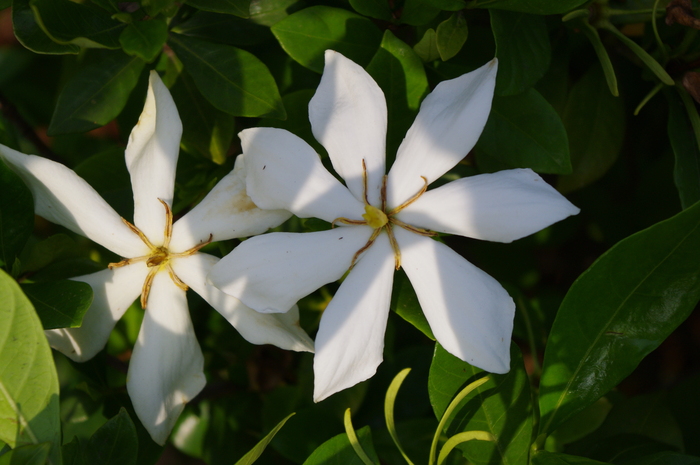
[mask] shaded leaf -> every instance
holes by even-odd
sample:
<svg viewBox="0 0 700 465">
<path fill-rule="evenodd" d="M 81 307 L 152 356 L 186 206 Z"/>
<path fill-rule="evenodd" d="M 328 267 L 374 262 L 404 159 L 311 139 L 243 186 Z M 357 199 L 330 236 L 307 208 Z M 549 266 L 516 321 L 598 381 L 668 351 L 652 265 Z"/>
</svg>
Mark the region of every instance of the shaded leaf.
<svg viewBox="0 0 700 465">
<path fill-rule="evenodd" d="M 0 465 L 44 465 L 48 458 L 51 447 L 50 443 L 45 442 L 40 444 L 34 444 L 22 446 L 12 450 L 0 456 Z"/>
<path fill-rule="evenodd" d="M 89 308 L 92 302 L 93 296 L 92 288 L 87 283 L 67 280 L 63 281 L 23 284 L 21 288 L 35 308 L 45 330 L 50 329 L 74 327 L 80 327 L 85 313 Z"/>
<path fill-rule="evenodd" d="M 304 465 L 364 465 L 363 461 L 359 458 L 353 449 L 349 440 L 347 434 L 343 433 L 332 438 L 321 445 L 312 453 L 304 463 Z M 371 460 L 378 464 L 378 459 L 373 445 L 371 432 L 369 426 L 365 426 L 356 432 L 360 444 Z"/>
<path fill-rule="evenodd" d="M 136 429 L 126 410 L 122 407 L 117 415 L 109 420 L 95 432 L 90 439 L 86 449 L 87 464 L 114 465 L 136 465 L 138 448 L 139 441 L 138 441 Z"/>
<path fill-rule="evenodd" d="M 391 303 L 391 309 L 405 320 L 413 325 L 431 339 L 435 340 L 434 336 L 427 320 L 423 312 L 415 292 L 410 282 L 404 272 L 401 270 L 395 274 Z"/>
<path fill-rule="evenodd" d="M 32 194 L 20 178 L 0 160 L 0 208 L 0 259 L 9 271 L 22 250 L 33 230 L 34 224 L 34 206 Z"/>
<path fill-rule="evenodd" d="M 350 0 L 350 4 L 354 10 L 363 15 L 387 21 L 391 21 L 393 16 L 388 0 Z"/>
<path fill-rule="evenodd" d="M 533 465 L 608 465 L 604 462 L 601 462 L 583 457 L 545 451 L 538 451 L 533 455 L 532 462 Z"/>
<path fill-rule="evenodd" d="M 188 20 L 172 29 L 173 32 L 205 40 L 213 41 L 231 45 L 252 45 L 275 39 L 268 28 L 251 21 L 242 19 L 236 16 L 200 11 L 195 14 Z"/>
<path fill-rule="evenodd" d="M 75 247 L 75 243 L 68 235 L 60 233 L 49 237 L 41 241 L 34 245 L 29 254 L 28 259 L 24 260 L 22 271 L 27 272 L 36 271 L 44 267 L 55 260 L 69 254 Z"/>
<path fill-rule="evenodd" d="M 138 57 L 147 62 L 153 61 L 161 52 L 167 38 L 167 34 L 168 26 L 164 19 L 155 19 L 146 21 L 135 21 L 127 25 L 120 35 L 119 40 L 122 47 L 125 53 Z"/>
<path fill-rule="evenodd" d="M 256 446 L 243 456 L 240 460 L 236 462 L 236 465 L 252 465 L 261 455 L 277 433 L 284 425 L 289 418 L 295 414 L 291 413 L 277 424 L 267 435 L 256 444 Z"/>
<path fill-rule="evenodd" d="M 30 6 L 30 0 L 12 0 L 12 22 L 15 35 L 22 45 L 34 52 L 45 54 L 77 54 L 81 48 L 73 44 L 61 44 L 57 43 L 47 36 L 37 22 L 33 11 Z"/>
<path fill-rule="evenodd" d="M 235 15 L 242 18 L 248 18 L 250 15 L 250 0 L 188 0 L 187 4 L 199 9 L 211 12 Z"/>
<path fill-rule="evenodd" d="M 400 23 L 415 26 L 422 26 L 427 24 L 437 17 L 441 10 L 441 8 L 432 5 L 421 0 L 405 0 L 401 10 Z"/>
<path fill-rule="evenodd" d="M 700 465 L 700 457 L 692 456 L 674 452 L 660 452 L 636 459 L 629 465 Z"/>
<path fill-rule="evenodd" d="M 254 23 L 270 27 L 290 15 L 297 7 L 300 3 L 300 0 L 251 0 L 250 9 L 250 20 Z"/>
<path fill-rule="evenodd" d="M 435 30 L 431 28 L 428 28 L 421 39 L 413 48 L 416 53 L 421 59 L 423 62 L 427 63 L 440 58 L 440 55 L 437 46 L 437 36 Z"/>
<path fill-rule="evenodd" d="M 445 61 L 455 56 L 462 48 L 468 37 L 468 28 L 466 20 L 461 12 L 457 12 L 452 14 L 449 18 L 438 25 L 436 32 L 436 43 L 438 51 L 442 60 Z"/>
<path fill-rule="evenodd" d="M 483 2 L 485 8 L 494 9 L 500 9 L 528 13 L 542 15 L 565 13 L 585 3 L 587 0 L 559 0 L 555 1 L 549 0 L 492 0 L 487 2 Z"/>
<path fill-rule="evenodd" d="M 678 89 L 678 93 L 682 93 L 680 97 L 671 92 L 667 92 L 667 96 L 669 108 L 669 115 L 667 129 L 670 142 L 675 156 L 674 181 L 679 194 L 682 207 L 687 208 L 700 199 L 700 149 L 698 145 L 699 138 L 691 119 L 697 119 L 697 130 L 700 131 L 700 121 L 694 102 L 687 93 L 683 97 L 684 89 Z M 684 98 L 688 100 L 686 105 L 680 100 Z M 692 116 L 687 113 L 691 112 Z"/>
</svg>

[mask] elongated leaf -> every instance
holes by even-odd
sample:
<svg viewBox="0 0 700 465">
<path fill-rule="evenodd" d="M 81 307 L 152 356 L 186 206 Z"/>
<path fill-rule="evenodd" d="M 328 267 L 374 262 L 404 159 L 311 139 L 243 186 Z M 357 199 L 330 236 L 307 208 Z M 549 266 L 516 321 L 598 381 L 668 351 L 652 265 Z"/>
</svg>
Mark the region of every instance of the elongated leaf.
<svg viewBox="0 0 700 465">
<path fill-rule="evenodd" d="M 383 91 L 386 98 L 388 117 L 387 146 L 388 165 L 394 156 L 407 131 L 410 127 L 418 111 L 421 102 L 428 90 L 428 83 L 424 67 L 420 59 L 410 47 L 387 30 L 380 46 L 367 68 L 367 72 L 373 77 Z"/>
<path fill-rule="evenodd" d="M 49 38 L 39 25 L 30 6 L 30 0 L 12 0 L 12 21 L 14 32 L 18 40 L 28 49 L 37 53 L 48 54 L 77 54 L 80 50 L 79 46 L 72 44 L 59 44 Z"/>
<path fill-rule="evenodd" d="M 236 465 L 252 465 L 260 456 L 272 440 L 277 433 L 284 425 L 289 418 L 295 414 L 291 413 L 277 424 L 265 437 L 256 444 L 256 446 L 243 456 L 240 460 L 236 462 Z"/>
<path fill-rule="evenodd" d="M 119 36 L 126 25 L 111 18 L 111 13 L 87 3 L 76 3 L 69 0 L 30 0 L 30 5 L 36 16 L 37 22 L 45 33 L 58 44 L 71 44 L 89 48 L 105 48 L 116 49 L 120 47 Z"/>
<path fill-rule="evenodd" d="M 404 0 L 402 10 L 401 8 L 400 23 L 415 26 L 421 26 L 426 25 L 436 18 L 441 11 L 440 7 L 433 6 L 431 2 L 427 2 L 423 0 Z"/>
<path fill-rule="evenodd" d="M 200 91 L 213 106 L 231 115 L 252 117 L 267 116 L 284 119 L 286 115 L 276 83 L 266 66 L 252 54 L 234 47 L 206 42 L 179 34 L 171 34 L 168 42 L 183 63 Z"/>
<path fill-rule="evenodd" d="M 0 319 L 1 323 L 0 328 L 0 439 L 13 448 L 23 445 L 47 442 L 51 443 L 50 460 L 54 465 L 61 464 L 61 438 L 59 414 L 59 392 L 58 379 L 51 352 L 39 319 L 31 305 L 14 280 L 0 269 Z"/>
<path fill-rule="evenodd" d="M 437 46 L 437 38 L 435 30 L 429 27 L 425 32 L 420 41 L 414 46 L 414 50 L 423 62 L 427 63 L 440 58 L 440 55 Z"/>
<path fill-rule="evenodd" d="M 347 434 L 343 433 L 336 436 L 325 442 L 314 451 L 302 465 L 364 465 L 363 461 L 356 454 L 348 438 Z M 356 432 L 360 444 L 371 460 L 377 463 L 379 462 L 373 445 L 371 432 L 369 427 L 365 426 Z"/>
<path fill-rule="evenodd" d="M 48 129 L 48 134 L 53 135 L 88 131 L 104 125 L 116 117 L 124 107 L 130 94 L 137 82 L 144 65 L 140 58 L 128 56 L 121 52 L 97 51 L 95 57 L 71 79 L 67 82 L 61 92 Z"/>
<path fill-rule="evenodd" d="M 549 37 L 544 17 L 539 15 L 495 10 L 490 11 L 492 29 L 497 48 L 496 55 L 499 61 L 499 66 L 496 84 L 496 95 L 515 95 L 534 85 L 548 71 L 551 55 L 551 49 Z"/>
<path fill-rule="evenodd" d="M 6 268 L 10 269 L 24 246 L 34 227 L 33 201 L 32 194 L 19 177 L 7 167 L 4 163 L 0 162 L 0 209 L 0 260 L 4 263 Z"/>
<path fill-rule="evenodd" d="M 388 0 L 350 0 L 350 4 L 354 10 L 363 15 L 387 21 L 391 20 L 393 15 Z"/>
<path fill-rule="evenodd" d="M 504 168 L 530 168 L 536 171 L 546 173 L 570 173 L 572 168 L 569 156 L 569 145 L 566 131 L 560 117 L 548 102 L 535 90 L 531 88 L 518 95 L 494 98 L 491 113 L 476 147 L 479 166 L 488 171 L 491 164 L 489 159 L 497 161 Z"/>
<path fill-rule="evenodd" d="M 127 25 L 120 35 L 119 40 L 122 47 L 125 53 L 138 57 L 147 62 L 153 61 L 161 51 L 167 39 L 167 25 L 164 19 L 157 19 L 146 21 L 135 21 Z"/>
<path fill-rule="evenodd" d="M 83 316 L 90 306 L 93 298 L 92 288 L 87 283 L 65 280 L 62 281 L 26 284 L 20 286 L 35 308 L 44 329 L 49 329 L 73 327 L 81 326 Z"/>
<path fill-rule="evenodd" d="M 700 134 L 696 134 L 696 130 L 700 132 L 700 119 L 694 102 L 684 89 L 677 89 L 681 97 L 672 92 L 667 92 L 667 98 L 669 106 L 669 116 L 667 128 L 668 134 L 675 157 L 674 176 L 674 181 L 680 197 L 682 207 L 687 208 L 700 199 L 700 148 L 698 144 Z M 697 128 L 692 123 L 691 118 L 698 120 Z M 688 99 L 687 104 L 684 105 L 683 98 Z"/>
<path fill-rule="evenodd" d="M 199 9 L 212 12 L 235 15 L 242 18 L 248 18 L 250 15 L 250 0 L 188 0 L 187 4 Z"/>
<path fill-rule="evenodd" d="M 236 46 L 252 45 L 267 41 L 274 41 L 274 37 L 268 28 L 249 20 L 242 19 L 237 16 L 200 11 L 195 14 L 188 20 L 172 29 L 173 32 L 205 40 Z"/>
<path fill-rule="evenodd" d="M 95 432 L 89 441 L 86 452 L 88 464 L 114 465 L 136 465 L 138 446 L 138 440 L 135 426 L 125 409 L 122 407 L 117 415 L 109 420 Z"/>
<path fill-rule="evenodd" d="M 569 175 L 560 177 L 557 186 L 564 194 L 589 184 L 603 176 L 616 160 L 623 142 L 625 126 L 625 113 L 623 101 L 611 95 L 604 83 L 605 78 L 600 66 L 596 65 L 589 70 L 573 87 L 570 93 L 563 119 L 569 139 L 569 143 L 573 173 Z"/>
<path fill-rule="evenodd" d="M 338 51 L 348 58 L 363 66 L 369 63 L 381 40 L 380 30 L 368 19 L 346 10 L 325 6 L 314 6 L 302 10 L 289 16 L 272 27 L 272 31 L 285 51 L 296 61 L 306 67 L 319 73 L 323 72 L 324 60 L 324 52 L 329 49 Z"/>
<path fill-rule="evenodd" d="M 532 404 L 528 378 L 517 346 L 511 345 L 511 368 L 509 373 L 502 375 L 488 375 L 494 380 L 479 387 L 471 399 L 459 407 L 448 429 L 449 435 L 465 431 L 486 431 L 497 438 L 497 443 L 471 441 L 458 446 L 470 462 L 476 464 L 510 465 L 527 464 L 533 425 L 532 420 Z M 458 359 L 437 344 L 430 370 L 428 385 L 431 402 L 436 416 L 440 418 L 454 396 L 463 388 L 465 383 L 481 377 L 487 373 Z"/>
<path fill-rule="evenodd" d="M 700 202 L 673 217 L 624 239 L 598 259 L 573 285 L 567 294 L 557 314 L 546 348 L 540 389 L 541 433 L 550 433 L 564 421 L 596 400 L 627 376 L 647 354 L 653 350 L 685 319 L 700 299 Z"/>
<path fill-rule="evenodd" d="M 251 21 L 257 24 L 270 27 L 274 25 L 283 19 L 290 15 L 290 11 L 294 11 L 299 3 L 300 5 L 300 0 L 251 0 L 250 11 L 250 17 Z"/>
<path fill-rule="evenodd" d="M 0 456 L 0 465 L 44 465 L 48 458 L 51 447 L 51 443 L 41 443 L 22 446 L 10 451 L 7 453 Z"/>
<path fill-rule="evenodd" d="M 436 43 L 438 51 L 442 60 L 445 61 L 457 55 L 466 41 L 468 36 L 468 28 L 466 20 L 462 12 L 457 12 L 452 14 L 449 18 L 438 25 L 436 32 Z"/>
<path fill-rule="evenodd" d="M 487 1 L 479 2 L 478 6 L 491 9 L 500 9 L 528 13 L 542 15 L 565 13 L 586 2 L 586 0 L 559 0 L 555 1 L 549 0 L 489 0 Z"/>
<path fill-rule="evenodd" d="M 545 451 L 539 451 L 533 455 L 532 462 L 533 465 L 607 465 L 606 463 L 579 456 L 570 455 Z"/>
</svg>

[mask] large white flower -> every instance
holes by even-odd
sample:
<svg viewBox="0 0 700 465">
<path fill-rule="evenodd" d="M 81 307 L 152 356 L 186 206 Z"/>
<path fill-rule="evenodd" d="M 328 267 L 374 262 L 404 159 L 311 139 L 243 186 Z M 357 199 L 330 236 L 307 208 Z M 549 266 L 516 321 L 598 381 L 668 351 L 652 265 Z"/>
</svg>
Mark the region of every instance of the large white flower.
<svg viewBox="0 0 700 465">
<path fill-rule="evenodd" d="M 203 357 L 190 320 L 185 291 L 190 287 L 226 318 L 246 340 L 256 344 L 270 343 L 285 349 L 313 352 L 313 342 L 298 325 L 298 309 L 294 308 L 287 314 L 262 315 L 216 289 L 206 281 L 206 276 L 219 259 L 197 251 L 209 242 L 257 234 L 278 225 L 290 216 L 289 212 L 258 209 L 246 194 L 244 159 L 239 157 L 233 170 L 193 209 L 173 225 L 171 209 L 182 125 L 169 92 L 156 73 L 152 70 L 144 111 L 130 136 L 125 155 L 132 182 L 135 208 L 133 224 L 123 219 L 76 173 L 62 165 L 37 156 L 29 156 L 0 145 L 0 156 L 25 182 L 33 193 L 36 214 L 85 236 L 124 258 L 103 271 L 72 279 L 90 284 L 95 297 L 80 327 L 47 331 L 50 345 L 74 360 L 83 361 L 91 358 L 104 347 L 114 326 L 134 300 L 141 294 L 141 304 L 146 311 L 129 366 L 127 388 L 137 414 L 155 442 L 163 444 L 186 403 L 204 388 Z"/>
<path fill-rule="evenodd" d="M 442 83 L 423 101 L 418 115 L 402 143 L 389 175 L 384 177 L 387 116 L 384 95 L 372 78 L 359 66 L 334 51 L 327 51 L 325 68 L 320 85 L 308 108 L 314 136 L 326 148 L 336 172 L 346 181 L 347 189 L 323 167 L 319 157 L 307 143 L 287 131 L 268 128 L 245 129 L 240 135 L 248 164 L 247 193 L 260 208 L 286 208 L 300 217 L 316 217 L 340 226 L 326 231 L 300 234 L 272 233 L 249 239 L 211 269 L 210 280 L 219 288 L 260 312 L 283 312 L 302 297 L 351 270 L 323 314 L 316 340 L 314 397 L 317 401 L 372 376 L 382 359 L 383 341 L 389 308 L 394 270 L 403 267 L 415 290 L 434 335 L 447 350 L 464 361 L 491 372 L 502 373 L 509 371 L 509 349 L 515 306 L 502 285 L 442 243 L 429 237 L 439 232 L 510 243 L 580 211 L 531 170 L 521 169 L 463 178 L 426 192 L 426 187 L 456 165 L 474 146 L 487 120 L 491 105 L 497 68 L 496 59 L 471 73 Z"/>
</svg>

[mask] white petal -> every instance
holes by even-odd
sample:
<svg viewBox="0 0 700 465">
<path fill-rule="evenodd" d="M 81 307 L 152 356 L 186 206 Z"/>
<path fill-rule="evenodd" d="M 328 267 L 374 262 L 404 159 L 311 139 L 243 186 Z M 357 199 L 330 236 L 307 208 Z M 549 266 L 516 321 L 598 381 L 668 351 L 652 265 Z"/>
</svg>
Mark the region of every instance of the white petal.
<svg viewBox="0 0 700 465">
<path fill-rule="evenodd" d="M 87 283 L 93 288 L 93 302 L 85 314 L 81 326 L 77 328 L 64 328 L 45 331 L 48 340 L 52 347 L 74 360 L 80 362 L 88 360 L 97 354 L 106 344 L 113 328 L 136 298 L 140 295 L 145 278 L 148 272 L 145 262 L 137 262 L 130 265 L 109 270 L 109 269 L 87 275 L 71 278 L 72 280 Z"/>
<path fill-rule="evenodd" d="M 433 239 L 408 232 L 400 228 L 394 228 L 402 256 L 402 265 L 416 293 L 423 311 L 438 342 L 449 352 L 467 363 L 493 373 L 506 373 L 510 366 L 510 345 L 515 309 L 513 300 L 498 282 L 445 245 Z"/>
<path fill-rule="evenodd" d="M 373 376 L 383 357 L 384 337 L 388 318 L 395 264 L 393 251 L 389 243 L 387 235 L 382 233 L 348 275 L 323 313 L 318 333 L 316 337 L 316 353 L 314 359 L 314 401 L 318 402 L 339 391 L 352 386 Z"/>
<path fill-rule="evenodd" d="M 510 242 L 529 235 L 569 216 L 577 214 L 579 210 L 538 175 L 529 169 L 513 169 L 490 174 L 484 174 L 456 180 L 438 188 L 428 191 L 413 203 L 397 214 L 397 218 L 409 224 L 432 230 L 479 239 L 502 242 Z"/>
<path fill-rule="evenodd" d="M 364 204 L 355 199 L 348 189 L 344 186 L 328 172 L 313 149 L 304 141 L 286 130 L 271 128 L 253 128 L 242 131 L 239 135 L 242 143 L 243 152 L 246 156 L 247 174 L 246 180 L 248 194 L 259 208 L 270 209 L 285 209 L 302 218 L 315 217 L 331 222 L 340 216 L 359 220 L 364 212 Z"/>
<path fill-rule="evenodd" d="M 173 268 L 178 277 L 195 291 L 223 316 L 249 342 L 256 344 L 273 344 L 283 349 L 289 350 L 313 352 L 314 348 L 313 342 L 306 333 L 299 325 L 299 316 L 298 309 L 295 305 L 288 313 L 262 314 L 243 304 L 240 300 L 225 294 L 206 281 L 206 277 L 214 265 L 220 260 L 216 257 L 202 253 L 198 253 L 191 256 L 174 260 Z"/>
<path fill-rule="evenodd" d="M 138 122 L 131 132 L 125 154 L 127 167 L 131 176 L 134 200 L 134 223 L 151 241 L 155 245 L 161 245 L 164 239 L 165 219 L 165 210 L 159 199 L 172 206 L 175 175 L 182 129 L 182 125 L 172 97 L 156 72 L 151 71 L 147 96 L 143 111 Z"/>
<path fill-rule="evenodd" d="M 127 381 L 127 389 L 137 415 L 155 442 L 163 445 L 186 403 L 199 393 L 206 383 L 203 371 L 203 356 L 195 336 L 188 309 L 185 292 L 174 284 L 167 272 L 160 272 L 155 276 L 149 296 L 147 308 L 129 366 Z"/>
<path fill-rule="evenodd" d="M 222 178 L 207 196 L 193 209 L 174 224 L 170 249 L 174 252 L 181 252 L 208 240 L 211 234 L 214 241 L 243 237 L 259 234 L 279 225 L 290 217 L 291 213 L 285 210 L 262 210 L 255 205 L 245 190 L 245 163 L 243 155 L 238 155 L 234 169 L 229 174 Z"/>
<path fill-rule="evenodd" d="M 346 182 L 349 189 L 359 201 L 364 202 L 362 159 L 364 159 L 368 174 L 368 195 L 370 204 L 379 205 L 382 180 L 385 173 L 385 147 L 387 124 L 387 108 L 383 92 L 369 74 L 361 67 L 339 53 L 328 49 L 325 53 L 325 65 L 321 81 L 314 96 L 309 103 L 309 117 L 315 138 L 326 148 L 335 170 Z"/>
<path fill-rule="evenodd" d="M 419 113 L 398 150 L 397 157 L 390 171 L 387 185 L 388 205 L 394 208 L 414 195 L 424 186 L 423 176 L 430 184 L 453 167 L 466 156 L 476 143 L 485 125 L 490 112 L 498 63 L 495 59 L 480 68 L 457 78 L 441 82 L 422 102 Z"/>
<path fill-rule="evenodd" d="M 213 267 L 208 278 L 215 286 L 225 293 L 236 297 L 255 310 L 266 313 L 285 312 L 301 298 L 311 293 L 325 284 L 338 280 L 348 269 L 356 252 L 364 246 L 372 233 L 372 229 L 365 226 L 348 226 L 319 232 L 307 233 L 272 233 L 254 237 L 245 241 Z"/>
<path fill-rule="evenodd" d="M 63 226 L 96 242 L 122 257 L 134 257 L 143 254 L 149 250 L 142 241 L 124 224 L 119 216 L 90 185 L 71 170 L 63 165 L 38 156 L 26 155 L 0 144 L 0 158 L 15 172 L 21 177 L 33 195 L 36 214 L 50 221 Z"/>
</svg>

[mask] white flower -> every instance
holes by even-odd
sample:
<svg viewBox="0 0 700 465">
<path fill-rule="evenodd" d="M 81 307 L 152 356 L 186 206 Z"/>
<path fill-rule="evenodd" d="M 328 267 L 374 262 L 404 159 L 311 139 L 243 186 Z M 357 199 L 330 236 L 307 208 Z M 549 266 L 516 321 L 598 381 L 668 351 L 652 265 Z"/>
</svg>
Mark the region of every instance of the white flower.
<svg viewBox="0 0 700 465">
<path fill-rule="evenodd" d="M 497 67 L 496 59 L 471 73 L 442 83 L 423 101 L 418 115 L 402 143 L 389 175 L 384 177 L 387 116 L 384 95 L 372 78 L 359 66 L 334 51 L 326 51 L 325 73 L 308 109 L 315 138 L 326 148 L 336 172 L 346 181 L 347 189 L 322 166 L 320 159 L 309 145 L 288 131 L 268 128 L 245 129 L 240 135 L 249 166 L 246 181 L 249 195 L 260 208 L 286 208 L 300 217 L 316 217 L 339 226 L 326 231 L 300 234 L 272 233 L 247 240 L 212 269 L 209 279 L 219 288 L 260 312 L 283 312 L 297 300 L 351 270 L 323 314 L 316 340 L 314 400 L 318 401 L 372 376 L 382 359 L 383 341 L 389 309 L 394 270 L 402 266 L 410 280 L 435 337 L 448 351 L 464 361 L 491 372 L 502 373 L 509 371 L 509 350 L 515 305 L 501 284 L 440 242 L 431 238 L 433 231 L 509 243 L 580 211 L 529 169 L 521 169 L 463 178 L 426 192 L 426 187 L 456 165 L 473 148 L 489 116 Z"/>
<path fill-rule="evenodd" d="M 0 145 L 0 156 L 25 182 L 33 193 L 36 214 L 85 236 L 124 258 L 103 271 L 72 279 L 90 284 L 94 292 L 94 300 L 80 327 L 46 331 L 52 346 L 77 362 L 88 360 L 104 347 L 115 324 L 139 295 L 146 312 L 129 365 L 127 388 L 138 416 L 155 441 L 163 445 L 186 403 L 204 388 L 203 357 L 190 320 L 185 291 L 189 286 L 218 311 L 249 341 L 256 344 L 270 343 L 286 349 L 313 352 L 313 342 L 298 325 L 298 309 L 294 308 L 286 315 L 263 315 L 243 305 L 239 300 L 222 293 L 206 282 L 206 276 L 219 258 L 197 251 L 209 242 L 258 234 L 281 223 L 291 215 L 287 211 L 259 210 L 245 193 L 243 157 L 238 158 L 234 170 L 220 181 L 204 200 L 173 225 L 171 207 L 182 126 L 173 100 L 157 74 L 152 71 L 144 110 L 130 137 L 125 155 L 132 182 L 135 208 L 133 224 L 123 219 L 76 173 L 62 165 L 37 156 L 29 156 Z"/>
</svg>

